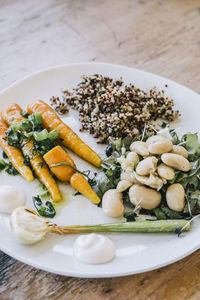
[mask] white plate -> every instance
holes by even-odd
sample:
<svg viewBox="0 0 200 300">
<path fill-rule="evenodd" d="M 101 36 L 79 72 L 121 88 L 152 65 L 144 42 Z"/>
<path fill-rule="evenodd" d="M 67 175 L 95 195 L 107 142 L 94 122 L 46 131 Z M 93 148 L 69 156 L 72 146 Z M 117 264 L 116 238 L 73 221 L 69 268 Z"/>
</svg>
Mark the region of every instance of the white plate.
<svg viewBox="0 0 200 300">
<path fill-rule="evenodd" d="M 80 277 L 108 277 L 121 276 L 138 273 L 154 269 L 174 262 L 184 257 L 199 248 L 200 242 L 199 238 L 200 234 L 200 227 L 198 221 L 193 224 L 191 232 L 179 238 L 173 234 L 107 234 L 113 241 L 116 247 L 116 256 L 114 260 L 108 263 L 100 265 L 94 265 L 82 264 L 73 257 L 73 245 L 76 235 L 64 236 L 49 235 L 41 242 L 32 246 L 24 246 L 18 243 L 13 237 L 9 231 L 8 226 L 8 215 L 0 215 L 0 230 L 1 234 L 0 245 L 1 250 L 19 260 L 32 266 L 51 272 L 64 275 Z M 122 77 L 126 83 L 132 83 L 136 86 L 143 89 L 147 89 L 155 86 L 159 89 L 165 90 L 168 96 L 174 98 L 176 102 L 176 106 L 180 111 L 182 116 L 179 125 L 181 134 L 188 131 L 195 132 L 199 131 L 199 122 L 200 98 L 198 94 L 187 88 L 169 80 L 140 70 L 129 68 L 123 66 L 99 63 L 84 63 L 61 66 L 45 70 L 33 75 L 18 82 L 3 91 L 0 95 L 0 108 L 8 103 L 15 102 L 19 104 L 25 109 L 27 104 L 36 99 L 42 99 L 46 101 L 53 95 L 61 95 L 61 89 L 65 87 L 70 88 L 80 81 L 80 76 L 84 74 L 89 75 L 98 73 L 115 78 Z M 101 209 L 90 203 L 87 199 L 82 196 L 69 196 L 68 204 L 64 207 L 61 213 L 54 219 L 56 223 L 65 225 L 72 224 L 93 224 L 109 222 L 113 222 L 113 219 L 105 216 Z M 19 176 L 14 177 L 7 175 L 1 172 L 1 185 L 6 184 L 10 184 L 18 186 L 25 192 L 27 199 L 27 205 L 33 208 L 32 201 L 32 195 L 38 194 L 38 182 L 28 183 Z M 95 139 L 85 133 L 79 133 L 80 124 L 76 114 L 70 113 L 70 115 L 63 120 L 69 125 L 79 134 L 82 139 L 98 152 L 103 152 L 103 147 L 96 144 Z M 91 167 L 76 156 L 72 155 L 76 162 L 78 167 L 83 170 Z M 62 185 L 62 189 L 72 194 L 73 190 L 68 186 Z"/>
</svg>

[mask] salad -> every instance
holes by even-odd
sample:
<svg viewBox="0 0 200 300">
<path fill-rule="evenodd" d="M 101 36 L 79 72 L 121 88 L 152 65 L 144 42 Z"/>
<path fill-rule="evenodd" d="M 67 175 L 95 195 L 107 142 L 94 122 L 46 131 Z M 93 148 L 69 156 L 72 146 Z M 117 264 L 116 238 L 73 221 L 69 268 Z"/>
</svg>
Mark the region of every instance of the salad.
<svg viewBox="0 0 200 300">
<path fill-rule="evenodd" d="M 163 123 L 163 128 L 154 135 L 145 130 L 142 135 L 138 138 L 133 139 L 130 137 L 121 138 L 113 141 L 107 146 L 102 165 L 103 169 L 95 177 L 97 185 L 97 193 L 102 200 L 101 206 L 106 214 L 112 217 L 125 217 L 126 221 L 145 220 L 151 220 L 184 219 L 189 220 L 200 213 L 200 147 L 197 134 L 189 133 L 179 137 L 175 130 L 171 130 Z"/>
</svg>

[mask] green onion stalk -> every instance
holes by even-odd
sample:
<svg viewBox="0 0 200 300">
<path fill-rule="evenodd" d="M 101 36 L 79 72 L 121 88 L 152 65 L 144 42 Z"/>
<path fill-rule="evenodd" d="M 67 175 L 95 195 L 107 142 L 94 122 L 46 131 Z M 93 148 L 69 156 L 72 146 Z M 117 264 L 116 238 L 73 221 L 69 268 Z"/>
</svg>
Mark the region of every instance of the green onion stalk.
<svg viewBox="0 0 200 300">
<path fill-rule="evenodd" d="M 51 222 L 40 216 L 33 210 L 29 208 L 23 207 L 17 207 L 12 213 L 10 219 L 10 228 L 13 233 L 19 241 L 25 244 L 33 244 L 39 241 L 44 238 L 46 234 L 50 233 L 63 234 L 73 234 L 101 232 L 107 233 L 110 232 L 119 232 L 142 233 L 166 233 L 173 232 L 179 235 L 184 231 L 188 231 L 190 229 L 190 225 L 191 221 L 183 220 L 161 220 L 149 221 L 151 220 L 116 223 L 93 225 L 87 225 L 83 226 L 79 225 L 75 226 L 59 226 Z"/>
<path fill-rule="evenodd" d="M 173 232 L 178 233 L 190 230 L 190 223 L 186 220 L 159 220 L 151 221 L 145 220 L 147 221 L 139 221 L 116 223 L 105 224 L 93 225 L 87 225 L 81 226 L 83 225 L 71 226 L 57 226 L 56 224 L 48 223 L 49 232 L 61 234 L 70 234 L 83 233 L 102 232 L 106 233 L 107 232 L 119 232 L 142 233 L 168 233 Z"/>
</svg>

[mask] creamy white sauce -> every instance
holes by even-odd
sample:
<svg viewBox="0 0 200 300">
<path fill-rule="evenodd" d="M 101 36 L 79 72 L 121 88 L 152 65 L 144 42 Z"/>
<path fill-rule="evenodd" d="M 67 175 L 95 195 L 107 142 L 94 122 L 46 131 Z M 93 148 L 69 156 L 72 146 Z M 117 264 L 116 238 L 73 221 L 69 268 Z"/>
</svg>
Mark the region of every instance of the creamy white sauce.
<svg viewBox="0 0 200 300">
<path fill-rule="evenodd" d="M 10 229 L 11 231 L 20 242 L 24 244 L 33 244 L 39 242 L 46 234 L 48 230 L 48 227 L 44 219 L 28 211 L 28 208 L 24 207 L 20 207 L 15 209 L 12 213 L 10 217 Z"/>
<path fill-rule="evenodd" d="M 25 197 L 23 193 L 18 188 L 8 185 L 2 185 L 4 186 L 0 186 L 0 212 L 6 213 L 10 213 L 16 208 L 24 205 L 25 201 Z"/>
<path fill-rule="evenodd" d="M 107 262 L 113 259 L 115 255 L 115 247 L 112 241 L 107 237 L 103 235 L 92 233 L 90 234 L 84 235 L 80 235 L 76 240 L 74 244 L 74 256 L 79 260 L 82 262 L 90 264 L 99 264 Z"/>
</svg>

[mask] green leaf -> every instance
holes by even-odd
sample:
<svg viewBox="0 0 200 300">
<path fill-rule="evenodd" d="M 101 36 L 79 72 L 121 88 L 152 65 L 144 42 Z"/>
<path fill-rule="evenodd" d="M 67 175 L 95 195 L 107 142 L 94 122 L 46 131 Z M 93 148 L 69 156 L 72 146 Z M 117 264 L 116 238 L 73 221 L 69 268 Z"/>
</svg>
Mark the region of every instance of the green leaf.
<svg viewBox="0 0 200 300">
<path fill-rule="evenodd" d="M 30 115 L 29 114 L 28 112 L 24 110 L 21 114 L 21 115 L 26 118 Z"/>
<path fill-rule="evenodd" d="M 96 176 L 95 179 L 97 183 L 97 185 L 99 189 L 103 194 L 108 190 L 114 188 L 115 188 L 115 186 L 111 180 L 107 177 L 103 171 L 99 172 Z"/>
<path fill-rule="evenodd" d="M 190 154 L 195 154 L 198 148 L 199 148 L 199 144 L 198 137 L 197 133 L 193 134 L 189 133 L 184 135 L 183 136 L 181 140 L 183 142 L 185 142 L 185 147 L 189 153 Z"/>
<path fill-rule="evenodd" d="M 165 213 L 159 208 L 155 208 L 154 210 L 153 208 L 153 213 L 154 213 L 158 220 L 167 219 Z"/>
<path fill-rule="evenodd" d="M 172 219 L 183 219 L 183 218 L 182 214 L 179 214 L 179 213 L 172 210 L 167 207 L 166 207 L 162 205 L 161 207 L 161 211 L 165 214 L 167 218 Z"/>
<path fill-rule="evenodd" d="M 50 140 L 52 142 L 58 138 L 59 137 L 59 133 L 56 129 L 51 131 L 50 131 L 48 135 L 48 137 Z"/>
<path fill-rule="evenodd" d="M 125 219 L 126 217 L 126 222 L 130 222 L 135 221 L 136 214 L 132 211 L 131 212 L 129 211 L 130 212 L 125 212 L 123 216 Z"/>
<path fill-rule="evenodd" d="M 28 116 L 28 120 L 31 122 L 33 129 L 34 130 L 38 130 L 36 129 L 41 128 L 42 124 L 42 120 L 40 114 L 37 112 L 33 114 Z"/>
<path fill-rule="evenodd" d="M 42 217 L 53 218 L 56 214 L 56 212 L 51 202 L 50 201 L 46 201 L 44 205 L 43 203 L 39 196 L 35 196 L 34 198 L 33 196 L 33 202 L 35 207 L 37 211 Z"/>
<path fill-rule="evenodd" d="M 126 148 L 126 150 L 129 150 L 129 148 L 132 142 L 133 138 L 130 136 L 126 136 L 126 137 L 122 139 L 122 146 Z"/>
<path fill-rule="evenodd" d="M 47 129 L 43 129 L 42 131 L 35 131 L 33 132 L 33 136 L 36 142 L 38 142 L 48 139 L 48 133 Z"/>
<path fill-rule="evenodd" d="M 30 157 L 28 155 L 24 155 L 24 163 L 25 165 L 30 167 L 31 166 L 30 161 Z"/>
<path fill-rule="evenodd" d="M 2 157 L 5 159 L 9 159 L 8 158 L 7 154 L 3 151 L 2 153 Z"/>
<path fill-rule="evenodd" d="M 27 132 L 30 132 L 32 130 L 32 126 L 31 122 L 27 119 L 24 119 L 19 127 L 19 129 L 23 130 Z"/>
<path fill-rule="evenodd" d="M 170 134 L 172 137 L 172 143 L 175 145 L 180 144 L 181 141 L 180 140 L 177 134 L 174 130 L 170 130 Z"/>
<path fill-rule="evenodd" d="M 121 152 L 122 144 L 122 139 L 120 138 L 115 140 L 112 142 L 112 145 L 113 149 L 117 151 L 117 152 Z"/>
<path fill-rule="evenodd" d="M 187 196 L 186 194 L 187 198 L 185 199 L 187 199 L 184 209 L 184 213 L 188 214 L 190 211 L 191 209 L 191 211 L 193 215 L 198 214 L 200 213 L 200 191 L 198 190 L 196 190 L 192 191 L 188 189 L 187 192 Z M 189 208 L 188 206 L 190 206 L 190 209 Z"/>
<path fill-rule="evenodd" d="M 7 164 L 3 159 L 0 159 L 0 171 L 4 169 L 6 169 L 4 168 L 8 165 Z"/>
<path fill-rule="evenodd" d="M 10 161 L 8 165 L 7 166 L 7 167 L 5 171 L 10 175 L 11 175 L 15 176 L 19 174 L 19 173 L 12 164 Z"/>
<path fill-rule="evenodd" d="M 121 173 L 121 166 L 119 164 L 113 163 L 115 164 L 111 165 L 109 169 L 107 169 L 105 173 L 108 178 L 113 181 L 117 178 L 119 178 Z"/>
</svg>

